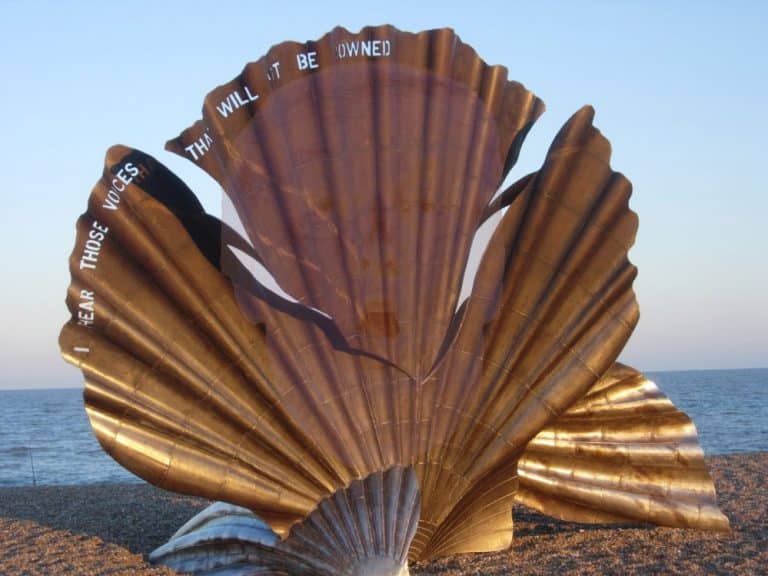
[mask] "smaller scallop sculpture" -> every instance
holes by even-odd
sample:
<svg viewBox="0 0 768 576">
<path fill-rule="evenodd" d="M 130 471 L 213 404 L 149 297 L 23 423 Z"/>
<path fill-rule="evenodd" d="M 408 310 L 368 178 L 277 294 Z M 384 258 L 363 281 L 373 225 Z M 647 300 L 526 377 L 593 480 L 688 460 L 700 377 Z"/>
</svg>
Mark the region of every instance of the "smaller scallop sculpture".
<svg viewBox="0 0 768 576">
<path fill-rule="evenodd" d="M 411 34 L 384 25 L 352 33 L 338 27 L 316 42 L 280 44 L 206 97 L 202 118 L 167 144 L 217 180 L 227 196 L 222 221 L 206 213 L 190 189 L 154 158 L 131 148 L 113 146 L 77 228 L 67 303 L 73 316 L 60 333 L 62 354 L 85 374 L 85 408 L 100 445 L 122 465 L 156 486 L 219 501 L 195 517 L 152 554 L 150 559 L 196 574 L 404 575 L 411 561 L 455 553 L 498 550 L 511 545 L 514 501 L 561 519 L 583 522 L 648 522 L 666 526 L 727 530 L 692 422 L 643 374 L 615 362 L 639 318 L 628 253 L 637 229 L 637 217 L 629 208 L 630 182 L 609 167 L 610 144 L 592 124 L 593 110 L 580 109 L 559 131 L 540 169 L 501 189 L 529 129 L 544 109 L 541 101 L 498 66 L 488 66 L 448 28 Z M 466 268 L 481 224 L 493 230 L 473 278 Z M 470 296 L 460 298 L 466 276 Z"/>
</svg>

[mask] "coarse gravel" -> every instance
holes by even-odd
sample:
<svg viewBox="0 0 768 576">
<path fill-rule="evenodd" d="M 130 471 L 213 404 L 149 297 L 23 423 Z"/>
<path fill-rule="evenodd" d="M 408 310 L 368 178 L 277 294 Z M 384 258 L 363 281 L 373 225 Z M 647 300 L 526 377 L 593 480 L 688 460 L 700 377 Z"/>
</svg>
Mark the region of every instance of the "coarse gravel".
<svg viewBox="0 0 768 576">
<path fill-rule="evenodd" d="M 726 534 L 641 526 L 585 525 L 558 521 L 517 505 L 514 510 L 515 536 L 511 549 L 492 553 L 455 555 L 413 565 L 410 573 L 416 576 L 462 576 L 580 574 L 592 575 L 659 574 L 750 574 L 768 574 L 768 451 L 706 458 L 717 488 L 719 504 L 731 521 L 732 533 Z M 191 516 L 209 504 L 205 499 L 176 495 L 145 484 L 102 484 L 82 486 L 14 487 L 0 489 L 0 575 L 171 575 L 172 570 L 148 564 L 146 554 L 162 543 Z"/>
</svg>

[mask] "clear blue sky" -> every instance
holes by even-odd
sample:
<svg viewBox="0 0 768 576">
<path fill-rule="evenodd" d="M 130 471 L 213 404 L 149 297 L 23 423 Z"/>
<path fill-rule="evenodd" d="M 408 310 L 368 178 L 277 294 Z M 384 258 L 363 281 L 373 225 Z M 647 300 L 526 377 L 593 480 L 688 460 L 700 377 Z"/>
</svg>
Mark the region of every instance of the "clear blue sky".
<svg viewBox="0 0 768 576">
<path fill-rule="evenodd" d="M 613 166 L 634 181 L 633 209 L 640 215 L 640 231 L 631 258 L 641 271 L 635 285 L 641 308 L 641 321 L 621 359 L 643 370 L 768 366 L 768 179 L 765 156 L 768 149 L 768 2 L 316 2 L 0 2 L 0 109 L 4 110 L 0 154 L 2 182 L 0 307 L 6 328 L 0 334 L 0 388 L 80 386 L 80 373 L 59 359 L 57 335 L 68 314 L 63 301 L 69 280 L 66 260 L 74 242 L 74 225 L 101 170 L 105 150 L 115 142 L 134 146 L 158 157 L 190 185 L 211 212 L 220 212 L 220 193 L 215 184 L 191 164 L 162 150 L 165 141 L 198 117 L 204 94 L 239 73 L 245 63 L 257 59 L 272 45 L 285 40 L 314 40 L 339 23 L 354 31 L 367 24 L 389 23 L 411 31 L 450 25 L 488 62 L 507 65 L 511 77 L 524 83 L 545 101 L 548 109 L 529 137 L 514 176 L 537 169 L 557 128 L 581 105 L 591 102 L 597 110 L 596 123 L 614 144 Z"/>
</svg>

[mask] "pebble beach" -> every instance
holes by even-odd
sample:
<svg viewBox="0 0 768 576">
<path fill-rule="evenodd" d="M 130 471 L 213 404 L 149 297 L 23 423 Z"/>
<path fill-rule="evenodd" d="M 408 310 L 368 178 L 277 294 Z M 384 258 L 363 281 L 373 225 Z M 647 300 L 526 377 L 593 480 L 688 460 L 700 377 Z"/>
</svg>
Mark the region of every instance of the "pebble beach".
<svg viewBox="0 0 768 576">
<path fill-rule="evenodd" d="M 707 457 L 722 511 L 729 517 L 732 531 L 729 535 L 637 525 L 630 526 L 586 525 L 557 521 L 520 506 L 514 507 L 515 537 L 511 548 L 501 552 L 457 555 L 411 566 L 412 575 L 478 576 L 516 574 L 546 575 L 551 574 L 768 574 L 768 451 Z M 9 487 L 0 489 L 0 575 L 173 575 L 171 570 L 147 563 L 147 553 L 162 543 L 195 513 L 209 504 L 203 499 L 176 495 L 145 484 L 100 484 L 77 486 Z"/>
</svg>

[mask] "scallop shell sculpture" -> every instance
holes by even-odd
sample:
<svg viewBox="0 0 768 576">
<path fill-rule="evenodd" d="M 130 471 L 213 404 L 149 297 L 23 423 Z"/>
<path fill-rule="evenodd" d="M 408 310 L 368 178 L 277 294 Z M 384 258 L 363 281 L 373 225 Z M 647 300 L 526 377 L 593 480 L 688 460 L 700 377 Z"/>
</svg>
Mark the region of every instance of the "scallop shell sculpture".
<svg viewBox="0 0 768 576">
<path fill-rule="evenodd" d="M 506 548 L 512 540 L 512 502 L 564 519 L 583 522 L 650 522 L 666 526 L 727 530 L 692 422 L 644 375 L 615 361 L 639 318 L 632 283 L 637 271 L 628 260 L 638 221 L 628 206 L 630 182 L 609 167 L 610 144 L 592 124 L 593 110 L 583 107 L 559 131 L 540 169 L 500 191 L 527 132 L 544 108 L 541 101 L 498 66 L 487 65 L 449 29 L 409 34 L 386 25 L 351 33 L 338 27 L 317 42 L 281 44 L 206 97 L 201 118 L 167 146 L 197 164 L 221 185 L 232 207 L 221 221 L 207 214 L 189 189 L 155 159 L 134 149 L 113 146 L 77 230 L 67 302 L 73 317 L 61 331 L 61 353 L 85 374 L 85 406 L 101 446 L 125 467 L 159 487 L 222 501 L 193 519 L 151 558 L 199 574 L 407 574 L 407 560 Z M 460 286 L 478 227 L 494 214 L 499 220 L 480 262 L 469 297 L 459 302 Z M 252 269 L 265 267 L 281 290 L 268 287 Z"/>
</svg>

